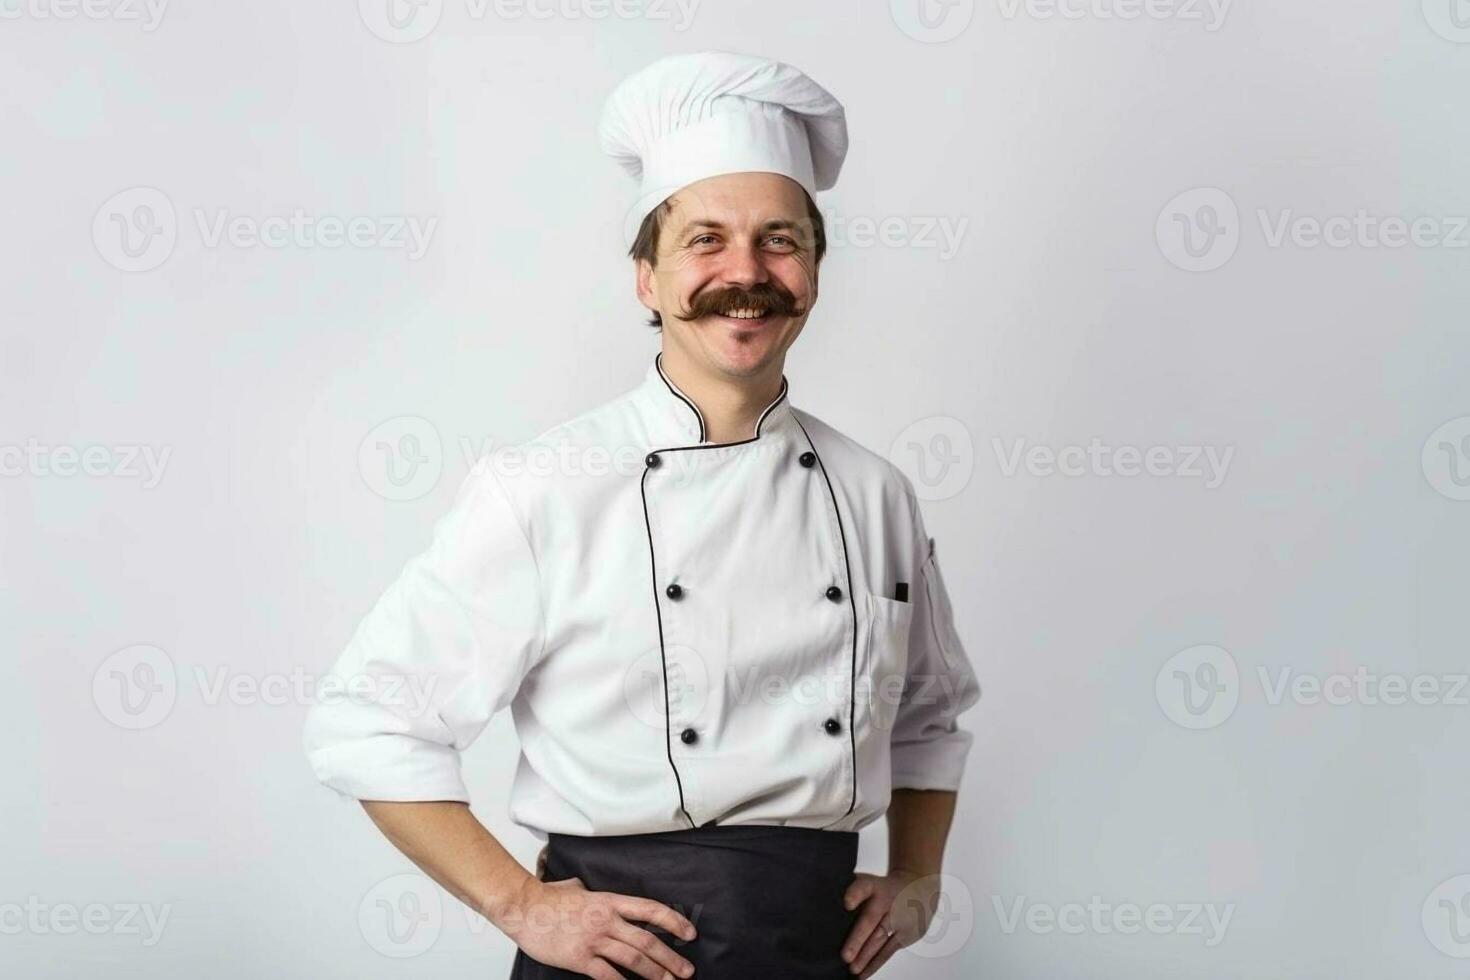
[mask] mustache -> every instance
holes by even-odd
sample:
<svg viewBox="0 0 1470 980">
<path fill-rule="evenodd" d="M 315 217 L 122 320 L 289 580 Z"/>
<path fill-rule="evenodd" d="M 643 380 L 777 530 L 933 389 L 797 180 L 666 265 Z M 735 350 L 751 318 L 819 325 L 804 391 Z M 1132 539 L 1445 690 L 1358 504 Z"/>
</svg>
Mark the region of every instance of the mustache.
<svg viewBox="0 0 1470 980">
<path fill-rule="evenodd" d="M 765 309 L 768 314 L 788 317 L 802 315 L 805 311 L 800 308 L 795 297 L 783 286 L 774 282 L 762 282 L 749 288 L 731 287 L 706 291 L 695 296 L 686 310 L 675 315 L 679 320 L 690 321 L 714 314 L 727 315 L 738 309 L 747 308 Z"/>
</svg>

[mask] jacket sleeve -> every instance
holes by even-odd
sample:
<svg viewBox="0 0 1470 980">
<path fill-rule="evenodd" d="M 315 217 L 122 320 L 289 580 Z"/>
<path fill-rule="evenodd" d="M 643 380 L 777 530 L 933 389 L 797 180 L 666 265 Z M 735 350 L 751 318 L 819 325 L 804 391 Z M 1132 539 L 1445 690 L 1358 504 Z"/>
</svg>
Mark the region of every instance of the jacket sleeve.
<svg viewBox="0 0 1470 980">
<path fill-rule="evenodd" d="M 973 740 L 972 733 L 958 725 L 956 718 L 979 699 L 980 691 L 970 661 L 956 629 L 950 598 L 940 571 L 933 538 L 927 536 L 915 502 L 915 523 L 920 549 L 918 584 L 910 633 L 906 684 L 894 723 L 891 751 L 893 788 L 957 790 L 963 778 L 966 758 Z"/>
<path fill-rule="evenodd" d="M 318 780 L 348 798 L 393 801 L 470 800 L 460 773 L 459 752 L 471 744 L 495 713 L 511 701 L 525 675 L 541 655 L 543 631 L 536 562 L 524 529 L 488 458 L 483 456 L 462 483 L 449 511 L 436 522 L 430 547 L 410 560 L 364 618 L 320 686 L 306 723 L 303 743 Z"/>
</svg>

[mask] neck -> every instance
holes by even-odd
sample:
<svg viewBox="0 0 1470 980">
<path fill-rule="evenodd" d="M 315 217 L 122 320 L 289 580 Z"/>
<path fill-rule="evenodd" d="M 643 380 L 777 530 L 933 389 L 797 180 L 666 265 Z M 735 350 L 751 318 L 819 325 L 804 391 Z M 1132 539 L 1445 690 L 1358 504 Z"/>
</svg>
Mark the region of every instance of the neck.
<svg viewBox="0 0 1470 980">
<path fill-rule="evenodd" d="M 705 421 L 705 439 L 715 443 L 739 442 L 752 438 L 759 416 L 779 396 L 782 385 L 783 363 L 778 361 L 749 376 L 731 376 L 708 370 L 670 346 L 664 346 L 661 365 L 665 374 L 698 408 Z"/>
</svg>

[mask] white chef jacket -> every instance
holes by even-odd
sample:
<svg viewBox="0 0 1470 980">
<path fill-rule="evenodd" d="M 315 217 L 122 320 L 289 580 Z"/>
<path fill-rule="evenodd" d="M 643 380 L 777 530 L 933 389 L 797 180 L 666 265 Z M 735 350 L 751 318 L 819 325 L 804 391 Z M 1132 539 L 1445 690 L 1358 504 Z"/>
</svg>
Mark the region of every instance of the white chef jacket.
<svg viewBox="0 0 1470 980">
<path fill-rule="evenodd" d="M 640 386 L 517 447 L 480 457 L 424 550 L 411 560 L 360 623 L 309 713 L 305 740 L 310 763 L 322 783 L 351 798 L 394 801 L 469 800 L 458 757 L 497 711 L 509 704 L 521 751 L 510 795 L 510 818 L 543 841 L 548 833 L 607 835 L 668 831 L 710 824 L 766 824 L 857 831 L 885 812 L 892 788 L 957 790 L 973 736 L 955 720 L 980 694 L 910 482 L 895 465 L 791 404 L 788 380 L 743 442 L 711 444 L 699 408 L 665 375 L 658 356 Z"/>
</svg>

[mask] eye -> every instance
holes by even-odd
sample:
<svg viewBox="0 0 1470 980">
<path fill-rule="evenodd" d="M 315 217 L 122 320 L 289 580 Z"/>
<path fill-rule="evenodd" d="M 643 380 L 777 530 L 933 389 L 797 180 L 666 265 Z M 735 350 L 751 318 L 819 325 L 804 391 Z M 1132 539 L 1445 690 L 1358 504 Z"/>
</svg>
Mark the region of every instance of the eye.
<svg viewBox="0 0 1470 980">
<path fill-rule="evenodd" d="M 698 245 L 706 243 L 714 244 L 717 240 L 716 236 L 710 233 L 706 233 L 696 237 L 696 238 L 691 241 L 691 245 Z"/>
<path fill-rule="evenodd" d="M 766 240 L 768 244 L 774 244 L 777 249 L 784 250 L 794 249 L 797 243 L 790 237 L 783 235 L 771 235 Z"/>
</svg>

